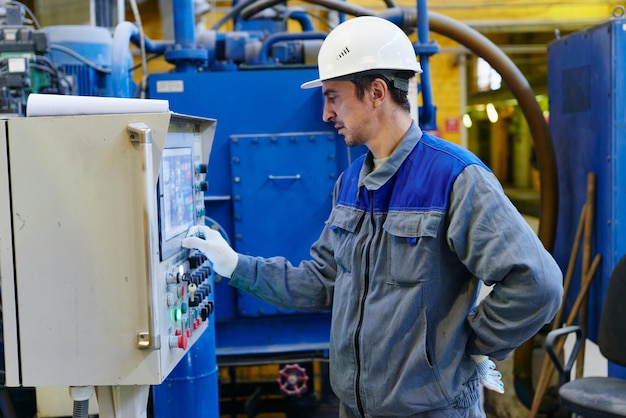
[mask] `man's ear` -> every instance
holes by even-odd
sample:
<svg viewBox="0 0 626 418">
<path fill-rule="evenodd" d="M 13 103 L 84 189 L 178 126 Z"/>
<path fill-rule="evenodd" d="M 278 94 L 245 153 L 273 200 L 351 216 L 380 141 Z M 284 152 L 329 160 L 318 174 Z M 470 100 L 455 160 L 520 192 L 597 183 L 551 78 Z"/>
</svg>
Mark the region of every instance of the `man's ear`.
<svg viewBox="0 0 626 418">
<path fill-rule="evenodd" d="M 378 103 L 385 99 L 388 93 L 388 88 L 387 84 L 382 78 L 377 78 L 373 80 L 370 86 L 369 93 L 374 103 Z"/>
</svg>

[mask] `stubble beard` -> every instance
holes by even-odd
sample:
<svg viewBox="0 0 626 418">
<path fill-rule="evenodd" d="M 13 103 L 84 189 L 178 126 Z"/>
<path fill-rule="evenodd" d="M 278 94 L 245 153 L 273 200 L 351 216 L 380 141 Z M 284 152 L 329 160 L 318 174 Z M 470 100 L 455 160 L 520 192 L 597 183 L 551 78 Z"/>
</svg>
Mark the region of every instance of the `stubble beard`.
<svg viewBox="0 0 626 418">
<path fill-rule="evenodd" d="M 363 145 L 367 142 L 361 136 L 357 135 L 356 136 L 352 135 L 344 135 L 344 140 L 345 144 L 349 147 L 352 147 L 360 145 Z"/>
</svg>

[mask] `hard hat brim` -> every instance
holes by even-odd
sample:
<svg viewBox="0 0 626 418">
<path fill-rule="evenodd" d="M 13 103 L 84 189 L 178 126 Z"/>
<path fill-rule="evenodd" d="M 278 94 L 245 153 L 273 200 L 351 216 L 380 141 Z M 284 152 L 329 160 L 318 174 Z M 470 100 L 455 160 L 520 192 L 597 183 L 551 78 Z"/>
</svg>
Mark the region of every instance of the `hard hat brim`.
<svg viewBox="0 0 626 418">
<path fill-rule="evenodd" d="M 320 79 L 315 79 L 301 84 L 301 89 L 308 89 L 322 86 L 322 80 Z"/>
</svg>

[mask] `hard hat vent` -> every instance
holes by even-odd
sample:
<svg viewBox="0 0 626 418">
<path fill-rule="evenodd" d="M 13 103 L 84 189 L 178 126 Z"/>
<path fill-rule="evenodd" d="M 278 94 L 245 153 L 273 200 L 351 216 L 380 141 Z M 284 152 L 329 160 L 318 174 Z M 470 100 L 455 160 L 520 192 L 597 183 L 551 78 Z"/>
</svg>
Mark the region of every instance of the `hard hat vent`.
<svg viewBox="0 0 626 418">
<path fill-rule="evenodd" d="M 337 57 L 337 60 L 339 60 L 343 58 L 349 54 L 350 52 L 349 48 L 346 46 L 340 51 Z"/>
</svg>

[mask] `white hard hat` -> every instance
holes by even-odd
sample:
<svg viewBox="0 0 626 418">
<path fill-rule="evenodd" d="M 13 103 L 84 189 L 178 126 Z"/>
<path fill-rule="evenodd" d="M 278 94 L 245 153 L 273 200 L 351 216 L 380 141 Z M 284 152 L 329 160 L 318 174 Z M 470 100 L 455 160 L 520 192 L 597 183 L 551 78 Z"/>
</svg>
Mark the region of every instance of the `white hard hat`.
<svg viewBox="0 0 626 418">
<path fill-rule="evenodd" d="M 416 73 L 422 73 L 421 66 L 417 61 L 415 51 L 411 42 L 404 32 L 392 22 L 382 18 L 370 16 L 362 16 L 347 20 L 339 25 L 328 34 L 321 47 L 318 56 L 318 62 L 319 78 L 302 84 L 303 89 L 321 86 L 323 81 L 339 77 L 371 70 L 391 70 L 412 71 Z"/>
</svg>

